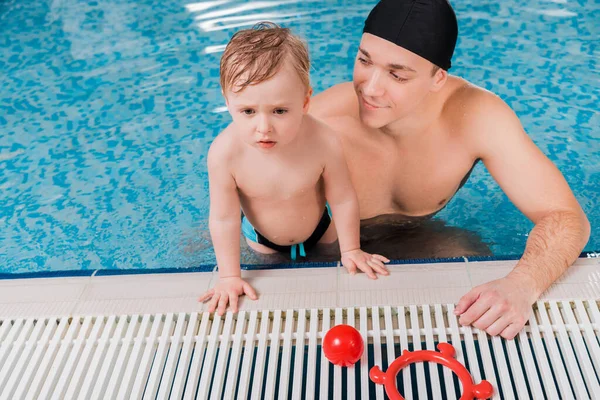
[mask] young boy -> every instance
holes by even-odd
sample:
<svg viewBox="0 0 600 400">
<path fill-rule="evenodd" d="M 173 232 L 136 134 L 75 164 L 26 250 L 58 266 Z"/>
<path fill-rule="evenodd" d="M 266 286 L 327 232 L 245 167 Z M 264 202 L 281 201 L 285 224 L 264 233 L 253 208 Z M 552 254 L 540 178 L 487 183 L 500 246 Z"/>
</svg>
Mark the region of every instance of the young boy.
<svg viewBox="0 0 600 400">
<path fill-rule="evenodd" d="M 367 254 L 360 249 L 358 201 L 351 182 L 342 149 L 335 135 L 323 124 L 307 115 L 312 90 L 309 81 L 309 55 L 304 43 L 286 29 L 270 23 L 262 23 L 250 29 L 237 32 L 228 44 L 221 59 L 220 80 L 227 107 L 234 121 L 213 141 L 208 154 L 208 167 L 210 187 L 210 209 L 209 226 L 219 270 L 219 282 L 201 297 L 200 301 L 209 300 L 208 312 L 224 313 L 228 303 L 233 312 L 237 312 L 238 296 L 245 294 L 252 299 L 257 299 L 254 289 L 240 277 L 240 227 L 249 246 L 259 253 L 289 252 L 294 260 L 299 253 L 303 257 L 316 243 L 332 243 L 339 239 L 342 263 L 353 275 L 359 268 L 374 280 L 377 273 L 388 275 L 384 262 L 390 262 L 384 256 Z M 240 207 L 244 215 L 240 222 Z"/>
</svg>

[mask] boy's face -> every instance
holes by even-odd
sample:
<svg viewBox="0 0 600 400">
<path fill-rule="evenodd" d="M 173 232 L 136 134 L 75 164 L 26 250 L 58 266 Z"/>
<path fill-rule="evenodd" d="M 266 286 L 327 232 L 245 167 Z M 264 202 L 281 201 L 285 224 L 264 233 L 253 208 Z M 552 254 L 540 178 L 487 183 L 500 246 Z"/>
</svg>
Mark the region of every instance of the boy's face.
<svg viewBox="0 0 600 400">
<path fill-rule="evenodd" d="M 266 81 L 253 85 L 248 86 L 240 92 L 235 93 L 229 89 L 225 95 L 228 109 L 238 132 L 246 143 L 262 151 L 274 151 L 294 141 L 301 127 L 304 116 L 308 110 L 310 95 L 289 61 L 284 61 L 284 65 L 273 77 Z"/>
<path fill-rule="evenodd" d="M 366 33 L 362 38 L 354 67 L 353 80 L 354 86 L 359 102 L 359 109 L 361 121 L 366 125 L 373 128 L 381 128 L 410 115 L 431 92 L 440 90 L 445 82 L 447 75 L 446 71 L 438 70 L 432 77 L 433 63 L 399 46 L 373 35 Z"/>
</svg>

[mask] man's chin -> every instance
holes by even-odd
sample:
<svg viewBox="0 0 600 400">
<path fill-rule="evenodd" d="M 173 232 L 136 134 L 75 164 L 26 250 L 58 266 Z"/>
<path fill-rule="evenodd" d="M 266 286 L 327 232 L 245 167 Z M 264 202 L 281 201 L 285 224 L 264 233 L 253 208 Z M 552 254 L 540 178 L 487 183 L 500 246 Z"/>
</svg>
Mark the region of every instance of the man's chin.
<svg viewBox="0 0 600 400">
<path fill-rule="evenodd" d="M 374 117 L 371 113 L 367 112 L 363 112 L 362 109 L 359 113 L 359 116 L 362 124 L 369 128 L 375 129 L 379 129 L 387 125 L 387 121 L 381 118 Z"/>
</svg>

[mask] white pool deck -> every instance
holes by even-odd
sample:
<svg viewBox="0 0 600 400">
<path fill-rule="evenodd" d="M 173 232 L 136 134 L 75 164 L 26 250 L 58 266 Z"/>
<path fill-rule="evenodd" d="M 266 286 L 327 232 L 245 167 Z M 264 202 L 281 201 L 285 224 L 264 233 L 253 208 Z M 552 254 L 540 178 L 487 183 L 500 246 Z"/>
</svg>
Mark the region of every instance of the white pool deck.
<svg viewBox="0 0 600 400">
<path fill-rule="evenodd" d="M 241 310 L 264 310 L 364 306 L 456 303 L 472 287 L 506 275 L 517 261 L 466 261 L 456 263 L 406 264 L 390 266 L 391 275 L 374 281 L 361 274 L 350 276 L 343 267 L 283 269 L 268 269 L 243 271 L 243 277 L 251 283 L 260 295 L 256 302 L 242 297 L 240 305 Z M 24 317 L 77 316 L 120 314 L 203 312 L 205 306 L 197 301 L 198 296 L 212 286 L 218 278 L 216 271 L 205 273 L 177 273 L 55 278 L 9 279 L 0 281 L 0 319 Z M 600 299 L 600 258 L 581 258 L 542 296 L 541 300 Z"/>
</svg>

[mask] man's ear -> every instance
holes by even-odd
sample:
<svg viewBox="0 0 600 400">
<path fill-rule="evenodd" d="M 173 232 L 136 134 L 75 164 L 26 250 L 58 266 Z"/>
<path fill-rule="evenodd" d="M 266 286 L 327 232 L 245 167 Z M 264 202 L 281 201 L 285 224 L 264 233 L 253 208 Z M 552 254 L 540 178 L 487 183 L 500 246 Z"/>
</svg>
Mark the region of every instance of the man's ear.
<svg viewBox="0 0 600 400">
<path fill-rule="evenodd" d="M 432 91 L 437 92 L 442 89 L 448 77 L 448 73 L 447 71 L 440 68 L 436 71 L 436 72 L 433 77 L 433 82 Z"/>
<path fill-rule="evenodd" d="M 307 91 L 303 106 L 303 111 L 304 113 L 308 113 L 309 108 L 310 104 L 311 96 L 312 98 L 313 91 L 312 87 L 309 87 L 308 91 Z"/>
</svg>

